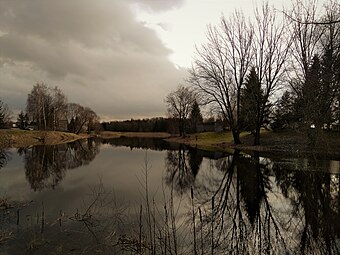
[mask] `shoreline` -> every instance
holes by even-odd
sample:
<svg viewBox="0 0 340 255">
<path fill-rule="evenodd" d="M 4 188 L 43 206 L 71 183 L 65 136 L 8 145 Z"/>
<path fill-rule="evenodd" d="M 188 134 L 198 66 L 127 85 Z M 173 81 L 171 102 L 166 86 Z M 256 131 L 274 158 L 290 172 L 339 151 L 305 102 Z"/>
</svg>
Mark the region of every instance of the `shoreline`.
<svg viewBox="0 0 340 255">
<path fill-rule="evenodd" d="M 133 132 L 116 132 L 104 131 L 97 134 L 76 134 L 67 132 L 57 131 L 34 131 L 15 129 L 0 129 L 0 149 L 15 148 L 23 148 L 38 145 L 54 145 L 67 143 L 83 139 L 94 137 L 104 139 L 111 139 L 123 137 L 140 138 L 150 138 L 165 139 L 170 137 L 171 135 L 167 133 Z"/>
<path fill-rule="evenodd" d="M 233 153 L 235 149 L 250 154 L 254 152 L 258 152 L 262 155 L 286 156 L 313 155 L 321 157 L 330 157 L 340 159 L 340 133 L 324 133 L 323 139 L 319 146 L 312 148 L 308 145 L 302 133 L 294 131 L 281 131 L 279 132 L 265 131 L 261 134 L 261 145 L 256 146 L 252 145 L 253 137 L 248 133 L 242 133 L 241 138 L 242 144 L 238 145 L 234 145 L 232 136 L 230 132 L 210 132 L 191 134 L 184 137 L 174 136 L 168 133 L 136 132 L 119 132 L 103 131 L 98 134 L 78 134 L 56 131 L 33 131 L 14 129 L 2 129 L 0 132 L 0 149 L 28 147 L 38 145 L 52 145 L 61 144 L 94 137 L 104 139 L 113 139 L 122 137 L 127 138 L 147 138 L 162 139 L 171 143 L 183 144 L 204 150 L 211 151 L 219 151 Z"/>
<path fill-rule="evenodd" d="M 2 129 L 0 132 L 0 149 L 15 148 L 23 148 L 38 145 L 51 145 L 62 144 L 90 137 L 90 135 L 86 134 L 77 134 L 65 132 L 57 131 L 34 131 L 15 129 Z"/>
<path fill-rule="evenodd" d="M 268 131 L 264 131 L 261 135 L 261 145 L 253 145 L 253 136 L 248 133 L 241 133 L 241 140 L 242 144 L 236 145 L 233 142 L 233 138 L 229 132 L 221 132 L 217 133 L 213 132 L 194 134 L 189 135 L 185 137 L 173 137 L 164 140 L 170 142 L 179 143 L 205 150 L 233 153 L 235 150 L 239 150 L 245 153 L 250 154 L 258 151 L 261 156 L 272 155 L 270 156 L 283 157 L 310 156 L 335 159 L 340 160 L 340 133 L 324 133 L 319 142 L 319 144 L 314 147 L 309 146 L 307 141 L 303 133 L 294 131 L 288 131 L 287 130 L 278 132 Z"/>
</svg>

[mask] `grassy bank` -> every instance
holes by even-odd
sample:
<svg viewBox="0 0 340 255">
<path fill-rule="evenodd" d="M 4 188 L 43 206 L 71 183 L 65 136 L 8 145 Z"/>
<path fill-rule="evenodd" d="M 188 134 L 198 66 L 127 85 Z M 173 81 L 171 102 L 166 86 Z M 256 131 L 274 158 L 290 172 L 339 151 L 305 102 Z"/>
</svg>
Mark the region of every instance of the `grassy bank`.
<svg viewBox="0 0 340 255">
<path fill-rule="evenodd" d="M 93 135 L 83 134 L 77 134 L 65 132 L 53 131 L 32 131 L 16 129 L 0 129 L 0 148 L 10 148 L 12 147 L 17 148 L 43 144 L 49 145 L 65 143 L 74 141 L 80 139 L 91 137 Z M 113 132 L 105 131 L 96 135 L 96 137 L 106 139 L 110 139 L 123 137 L 140 138 L 158 138 L 162 139 L 169 138 L 170 134 L 166 133 L 136 132 Z"/>
<path fill-rule="evenodd" d="M 169 142 L 180 143 L 188 145 L 199 148 L 199 149 L 215 151 L 215 150 L 224 151 L 229 151 L 233 150 L 229 147 L 233 144 L 233 138 L 231 132 L 205 132 L 203 133 L 192 134 L 185 136 L 187 137 L 173 137 L 166 139 Z M 247 135 L 247 133 L 243 133 L 242 132 L 241 137 L 243 137 Z"/>
<path fill-rule="evenodd" d="M 242 140 L 243 144 L 234 147 L 243 150 L 258 151 L 265 155 L 267 153 L 281 155 L 316 155 L 322 157 L 340 158 L 340 132 L 335 132 L 321 131 L 317 136 L 315 144 L 311 146 L 311 142 L 308 138 L 306 133 L 298 130 L 285 130 L 278 132 L 266 132 L 261 135 L 261 145 L 257 146 L 252 145 L 253 141 L 253 137 L 249 135 Z"/>
<path fill-rule="evenodd" d="M 17 148 L 43 144 L 49 145 L 65 143 L 74 141 L 80 139 L 86 138 L 89 136 L 86 134 L 81 134 L 79 135 L 71 133 L 55 131 L 33 131 L 14 129 L 0 129 L 0 148 L 10 148 L 12 147 Z"/>
<path fill-rule="evenodd" d="M 289 130 L 277 132 L 267 131 L 264 130 L 261 134 L 261 145 L 257 146 L 253 146 L 253 136 L 246 132 L 240 134 L 242 144 L 235 146 L 233 143 L 233 138 L 231 132 L 207 132 L 187 135 L 186 137 L 172 136 L 168 133 L 138 132 L 113 132 L 105 131 L 96 135 L 97 138 L 110 139 L 123 137 L 138 138 L 155 138 L 164 139 L 169 142 L 185 144 L 205 150 L 216 151 L 222 151 L 233 152 L 234 148 L 244 151 L 258 151 L 264 154 L 267 153 L 285 155 L 308 154 L 317 154 L 321 156 L 325 156 L 340 157 L 340 133 L 322 131 L 315 146 L 311 147 L 306 135 L 302 132 Z M 29 131 L 16 129 L 0 130 L 0 148 L 7 148 L 14 147 L 16 148 L 42 144 L 50 145 L 71 142 L 76 140 L 90 137 L 92 135 L 84 134 L 77 135 L 72 133 L 53 131 Z"/>
<path fill-rule="evenodd" d="M 166 141 L 186 144 L 195 147 L 206 150 L 230 151 L 234 149 L 238 149 L 244 151 L 258 151 L 264 154 L 269 153 L 289 155 L 304 154 L 317 154 L 321 156 L 325 156 L 340 157 L 340 133 L 322 131 L 315 146 L 311 146 L 306 136 L 303 132 L 291 130 L 276 132 L 263 130 L 261 134 L 261 145 L 257 146 L 253 145 L 254 137 L 250 134 L 245 132 L 240 134 L 242 144 L 238 145 L 233 145 L 233 138 L 231 132 L 210 132 L 194 134 L 191 134 L 185 137 L 173 137 L 168 139 Z"/>
</svg>

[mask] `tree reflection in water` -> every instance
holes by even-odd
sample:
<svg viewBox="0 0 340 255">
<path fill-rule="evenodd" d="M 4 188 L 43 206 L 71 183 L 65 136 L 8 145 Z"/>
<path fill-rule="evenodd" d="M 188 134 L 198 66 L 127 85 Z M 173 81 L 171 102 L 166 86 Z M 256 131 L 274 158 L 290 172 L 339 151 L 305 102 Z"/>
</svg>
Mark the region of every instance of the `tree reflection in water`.
<svg viewBox="0 0 340 255">
<path fill-rule="evenodd" d="M 339 172 L 336 174 L 329 173 L 330 167 L 330 161 L 318 160 L 315 158 L 311 157 L 306 159 L 299 159 L 295 160 L 294 164 L 290 164 L 290 168 L 286 167 L 283 170 L 279 160 L 273 164 L 273 170 L 278 185 L 281 189 L 284 196 L 289 200 L 292 207 L 291 227 L 295 230 L 294 232 L 299 244 L 297 248 L 301 254 L 312 254 L 317 252 L 320 254 L 340 254 L 340 182 L 340 177 Z M 323 169 L 327 171 L 316 171 Z"/>
<path fill-rule="evenodd" d="M 95 157 L 99 150 L 99 143 L 92 139 L 86 140 L 79 140 L 72 143 L 66 144 L 55 145 L 35 146 L 31 148 L 19 149 L 18 153 L 24 156 L 26 174 L 26 178 L 34 191 L 40 191 L 46 188 L 51 188 L 53 189 L 61 182 L 65 175 L 67 169 L 73 169 L 83 165 L 89 164 Z"/>
<path fill-rule="evenodd" d="M 7 163 L 9 159 L 9 157 L 6 151 L 2 149 L 0 149 L 0 169 L 6 166 Z"/>
<path fill-rule="evenodd" d="M 193 184 L 196 176 L 198 172 L 203 159 L 202 155 L 199 155 L 198 150 L 191 148 L 187 150 L 185 148 L 182 144 L 178 149 L 179 150 L 168 151 L 165 160 L 166 169 L 165 176 L 165 180 L 166 184 L 174 188 L 177 192 L 182 193 L 188 190 Z"/>
<path fill-rule="evenodd" d="M 237 150 L 233 155 L 215 161 L 213 168 L 206 177 L 194 182 L 198 170 L 189 166 L 190 158 L 195 153 L 181 149 L 177 151 L 168 152 L 166 160 L 167 168 L 166 182 L 182 192 L 193 186 L 194 191 L 195 219 L 195 226 L 196 236 L 199 236 L 196 249 L 200 255 L 213 252 L 217 254 L 312 254 L 339 254 L 340 213 L 339 180 L 339 174 L 330 174 L 326 172 L 318 172 L 313 170 L 322 167 L 328 169 L 326 163 L 321 166 L 319 161 L 308 159 L 301 162 L 308 167 L 309 171 L 299 171 L 299 161 L 292 165 L 294 170 L 279 168 L 276 161 L 262 158 L 255 152 L 252 156 L 240 154 Z M 189 212 L 188 221 L 192 223 L 192 216 Z"/>
</svg>

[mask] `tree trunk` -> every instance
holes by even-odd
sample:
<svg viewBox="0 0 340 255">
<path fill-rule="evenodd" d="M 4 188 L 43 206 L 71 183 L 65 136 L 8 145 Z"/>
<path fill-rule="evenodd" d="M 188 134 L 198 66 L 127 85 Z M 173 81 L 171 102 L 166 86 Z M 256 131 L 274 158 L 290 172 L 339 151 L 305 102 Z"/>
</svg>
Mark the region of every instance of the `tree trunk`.
<svg viewBox="0 0 340 255">
<path fill-rule="evenodd" d="M 48 129 L 47 128 L 46 112 L 45 109 L 45 104 L 44 102 L 43 109 L 43 114 L 44 126 L 44 130 Z"/>
<path fill-rule="evenodd" d="M 257 124 L 256 127 L 255 132 L 254 143 L 255 147 L 256 145 L 260 145 L 260 125 Z"/>
<path fill-rule="evenodd" d="M 262 112 L 264 112 L 264 110 L 262 111 L 261 112 L 258 106 L 258 111 L 256 121 L 255 132 L 254 143 L 255 147 L 256 145 L 260 145 L 260 133 L 261 125 L 263 121 L 263 116 Z M 263 107 L 265 107 L 264 105 Z"/>
<path fill-rule="evenodd" d="M 240 134 L 238 129 L 237 128 L 233 128 L 232 131 L 233 138 L 234 142 L 235 145 L 240 144 L 241 144 L 240 138 Z"/>
<path fill-rule="evenodd" d="M 186 121 L 184 119 L 180 119 L 179 122 L 179 128 L 180 136 L 182 137 L 183 136 L 184 138 L 185 134 L 185 125 L 184 121 Z"/>
<path fill-rule="evenodd" d="M 80 126 L 76 132 L 76 134 L 79 134 L 80 132 L 87 120 L 86 120 L 82 122 Z"/>
</svg>

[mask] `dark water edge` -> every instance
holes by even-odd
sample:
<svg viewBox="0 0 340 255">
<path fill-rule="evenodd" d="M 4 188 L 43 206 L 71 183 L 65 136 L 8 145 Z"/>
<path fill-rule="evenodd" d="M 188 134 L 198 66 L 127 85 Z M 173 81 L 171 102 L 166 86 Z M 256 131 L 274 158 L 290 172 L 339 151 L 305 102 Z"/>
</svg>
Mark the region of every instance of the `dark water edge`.
<svg viewBox="0 0 340 255">
<path fill-rule="evenodd" d="M 340 170 L 339 161 L 310 156 L 292 158 L 264 156 L 258 153 L 245 154 L 237 151 L 233 154 L 205 151 L 177 144 L 170 144 L 158 139 L 144 139 L 121 138 L 108 140 L 85 140 L 63 145 L 43 146 L 0 152 L 0 179 L 2 183 L 0 209 L 0 254 L 196 254 L 340 254 Z"/>
</svg>

